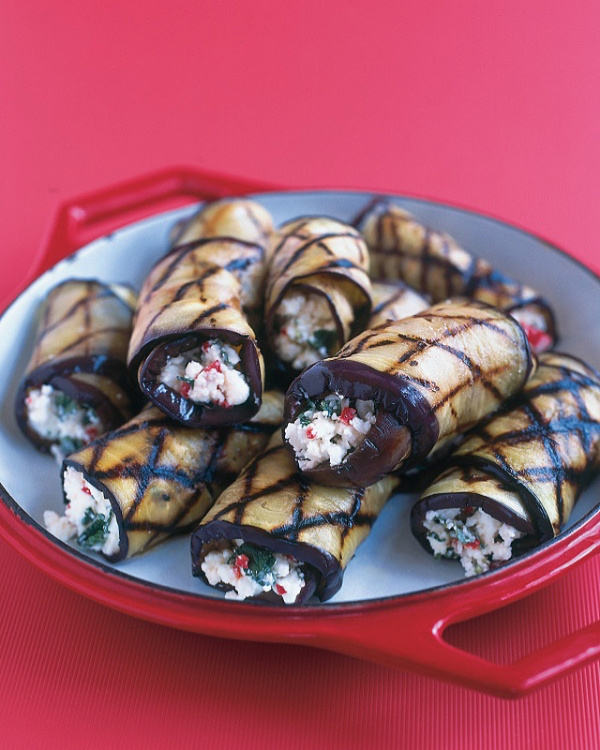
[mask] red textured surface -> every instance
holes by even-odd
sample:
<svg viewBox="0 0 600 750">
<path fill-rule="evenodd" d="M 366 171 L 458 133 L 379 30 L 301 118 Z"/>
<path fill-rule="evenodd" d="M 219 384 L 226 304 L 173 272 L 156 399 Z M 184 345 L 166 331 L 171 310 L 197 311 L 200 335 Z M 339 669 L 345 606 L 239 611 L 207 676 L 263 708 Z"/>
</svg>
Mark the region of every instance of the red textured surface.
<svg viewBox="0 0 600 750">
<path fill-rule="evenodd" d="M 597 136 L 600 106 L 597 81 L 600 10 L 596 1 L 544 2 L 365 3 L 297 3 L 137 2 L 77 4 L 63 0 L 48 4 L 24 0 L 6 12 L 0 30 L 0 157 L 1 299 L 22 285 L 57 205 L 66 198 L 171 164 L 188 164 L 290 186 L 372 188 L 427 196 L 491 213 L 541 233 L 598 270 L 600 142 Z M 421 677 L 306 648 L 232 642 L 175 631 L 114 613 L 55 584 L 0 541 L 0 730 L 2 747 L 60 747 L 122 747 L 305 748 L 539 748 L 600 746 L 600 664 L 591 664 L 521 700 L 508 702 Z M 600 559 L 593 558 L 545 590 L 504 610 L 452 629 L 451 642 L 488 658 L 507 662 L 600 618 Z"/>
</svg>

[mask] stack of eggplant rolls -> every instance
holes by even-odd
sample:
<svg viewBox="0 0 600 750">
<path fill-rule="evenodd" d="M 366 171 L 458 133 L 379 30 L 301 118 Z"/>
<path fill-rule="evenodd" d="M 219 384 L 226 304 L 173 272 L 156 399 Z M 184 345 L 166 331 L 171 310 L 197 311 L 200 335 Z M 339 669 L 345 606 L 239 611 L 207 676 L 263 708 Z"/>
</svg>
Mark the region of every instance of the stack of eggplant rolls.
<svg viewBox="0 0 600 750">
<path fill-rule="evenodd" d="M 429 228 L 388 198 L 373 199 L 351 223 L 325 215 L 299 216 L 278 225 L 258 200 L 230 198 L 208 203 L 172 227 L 165 253 L 147 272 L 140 290 L 90 279 L 69 279 L 53 289 L 42 306 L 34 351 L 17 395 L 16 416 L 24 435 L 40 450 L 52 453 L 59 464 L 65 505 L 44 512 L 44 525 L 53 536 L 116 562 L 145 552 L 175 534 L 191 536 L 191 574 L 229 599 L 296 605 L 328 600 L 340 590 L 346 569 L 392 495 L 401 492 L 412 505 L 411 531 L 426 553 L 457 565 L 468 576 L 484 574 L 556 536 L 567 521 L 578 497 L 600 468 L 600 374 L 580 359 L 554 349 L 558 338 L 554 315 L 548 303 L 528 285 L 505 276 L 442 232 Z"/>
</svg>

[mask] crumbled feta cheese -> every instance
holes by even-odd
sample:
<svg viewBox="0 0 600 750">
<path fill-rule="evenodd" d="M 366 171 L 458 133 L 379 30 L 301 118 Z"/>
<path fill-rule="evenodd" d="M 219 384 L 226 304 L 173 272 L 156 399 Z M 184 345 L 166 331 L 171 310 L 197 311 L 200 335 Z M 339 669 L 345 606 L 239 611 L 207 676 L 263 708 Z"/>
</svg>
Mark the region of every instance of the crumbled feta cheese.
<svg viewBox="0 0 600 750">
<path fill-rule="evenodd" d="M 170 359 L 163 368 L 160 375 L 160 380 L 174 390 L 193 401 L 203 403 L 211 403 L 225 407 L 242 404 L 247 401 L 250 395 L 250 388 L 244 374 L 237 367 L 241 360 L 236 348 L 215 340 L 208 340 L 200 347 Z"/>
<path fill-rule="evenodd" d="M 205 556 L 201 564 L 201 568 L 210 586 L 225 585 L 228 589 L 224 598 L 239 600 L 255 597 L 271 590 L 281 597 L 284 603 L 291 604 L 295 602 L 304 585 L 304 575 L 301 564 L 291 557 L 246 544 L 239 538 L 230 542 L 222 542 L 217 549 L 210 550 Z"/>
<path fill-rule="evenodd" d="M 334 392 L 318 402 L 311 402 L 306 410 L 285 427 L 285 438 L 294 450 L 300 470 L 309 470 L 326 461 L 332 466 L 339 466 L 349 453 L 356 449 L 375 422 L 376 416 L 374 402 L 370 400 L 350 399 Z"/>
<path fill-rule="evenodd" d="M 430 510 L 426 513 L 424 525 L 428 532 L 427 539 L 435 556 L 460 560 L 466 575 L 471 576 L 485 572 L 495 563 L 509 560 L 512 555 L 512 542 L 524 534 L 513 527 L 494 518 L 480 508 L 467 510 L 455 509 Z"/>
<path fill-rule="evenodd" d="M 41 437 L 52 442 L 51 451 L 60 464 L 65 456 L 87 444 L 104 432 L 101 420 L 92 408 L 80 404 L 61 391 L 48 384 L 44 384 L 40 388 L 30 389 L 26 398 L 27 419 L 30 426 Z"/>
<path fill-rule="evenodd" d="M 44 524 L 49 532 L 64 541 L 74 538 L 80 546 L 96 551 L 100 551 L 109 557 L 119 551 L 119 532 L 117 520 L 109 501 L 102 492 L 87 481 L 81 472 L 72 467 L 67 467 L 62 481 L 67 502 L 64 515 L 60 516 L 53 511 L 45 511 L 43 516 Z"/>
<path fill-rule="evenodd" d="M 277 311 L 276 328 L 277 332 L 273 342 L 273 348 L 282 361 L 290 364 L 293 369 L 300 370 L 328 356 L 340 346 L 337 330 L 327 298 L 320 294 L 310 294 L 300 291 L 292 290 L 283 297 Z"/>
</svg>

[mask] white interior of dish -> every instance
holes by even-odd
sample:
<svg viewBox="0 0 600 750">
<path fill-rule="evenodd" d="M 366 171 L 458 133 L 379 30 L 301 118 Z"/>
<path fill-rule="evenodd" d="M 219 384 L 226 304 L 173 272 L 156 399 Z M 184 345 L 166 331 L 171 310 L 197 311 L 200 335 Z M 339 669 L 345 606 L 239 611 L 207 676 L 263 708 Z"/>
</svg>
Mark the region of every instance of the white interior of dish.
<svg viewBox="0 0 600 750">
<path fill-rule="evenodd" d="M 13 414 L 15 393 L 31 353 L 36 327 L 36 312 L 49 289 L 66 278 L 94 278 L 112 282 L 127 282 L 138 288 L 150 267 L 166 250 L 169 230 L 174 222 L 195 210 L 189 207 L 144 220 L 90 244 L 40 277 L 17 299 L 0 320 L 0 358 L 4 365 L 0 373 L 0 482 L 20 506 L 42 529 L 42 513 L 49 508 L 61 513 L 62 499 L 58 469 L 53 459 L 37 452 L 20 433 Z M 498 221 L 453 208 L 414 199 L 398 199 L 401 204 L 428 225 L 451 234 L 466 248 L 491 261 L 496 268 L 530 284 L 553 303 L 560 331 L 559 349 L 581 357 L 600 369 L 600 327 L 597 320 L 600 303 L 600 281 L 567 256 L 534 237 Z M 465 579 L 459 562 L 437 561 L 420 547 L 409 532 L 408 517 L 413 497 L 398 495 L 388 503 L 371 533 L 347 568 L 342 589 L 331 602 L 350 602 L 399 595 Z M 146 554 L 114 566 L 126 575 L 178 590 L 217 597 L 223 596 L 191 576 L 189 537 L 174 539 Z M 372 196 L 365 193 L 327 192 L 269 194 L 258 198 L 279 222 L 301 215 L 324 214 L 350 221 Z M 580 498 L 568 526 L 572 526 L 599 503 L 599 479 Z M 107 562 L 91 553 L 89 557 L 105 567 Z"/>
</svg>

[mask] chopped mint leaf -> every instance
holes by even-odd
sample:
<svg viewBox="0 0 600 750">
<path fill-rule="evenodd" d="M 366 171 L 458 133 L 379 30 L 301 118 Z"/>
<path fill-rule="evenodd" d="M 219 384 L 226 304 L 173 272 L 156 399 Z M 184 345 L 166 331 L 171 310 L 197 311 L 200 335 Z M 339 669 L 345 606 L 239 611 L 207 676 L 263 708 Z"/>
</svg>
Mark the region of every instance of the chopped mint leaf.
<svg viewBox="0 0 600 750">
<path fill-rule="evenodd" d="M 341 399 L 337 397 L 328 397 L 321 402 L 321 410 L 326 413 L 329 418 L 335 415 L 339 416 L 342 410 L 341 403 Z"/>
<path fill-rule="evenodd" d="M 327 329 L 319 329 L 314 332 L 312 337 L 309 342 L 311 346 L 319 352 L 324 351 L 327 353 L 338 343 L 338 335 L 336 331 Z"/>
<path fill-rule="evenodd" d="M 275 563 L 275 557 L 269 550 L 247 543 L 243 543 L 234 552 L 235 556 L 244 554 L 249 558 L 248 573 L 255 581 L 261 585 L 267 585 L 272 583 L 272 570 Z"/>
<path fill-rule="evenodd" d="M 86 527 L 76 540 L 79 545 L 85 548 L 91 548 L 97 545 L 101 545 L 105 540 L 108 535 L 109 524 L 112 517 L 112 511 L 110 511 L 106 517 L 102 514 L 93 514 L 92 508 L 88 508 L 86 512 L 86 518 L 89 518 L 88 511 L 91 511 L 93 519 Z"/>
<path fill-rule="evenodd" d="M 177 379 L 190 385 L 193 385 L 195 382 L 194 378 L 190 378 L 185 376 L 177 376 Z"/>
<path fill-rule="evenodd" d="M 77 411 L 78 405 L 76 401 L 61 391 L 57 391 L 54 397 L 54 401 L 58 415 L 62 419 L 69 415 L 70 415 Z"/>
</svg>

